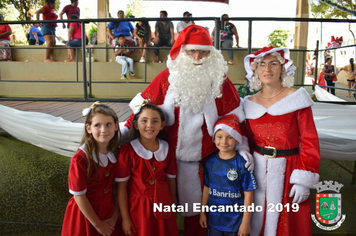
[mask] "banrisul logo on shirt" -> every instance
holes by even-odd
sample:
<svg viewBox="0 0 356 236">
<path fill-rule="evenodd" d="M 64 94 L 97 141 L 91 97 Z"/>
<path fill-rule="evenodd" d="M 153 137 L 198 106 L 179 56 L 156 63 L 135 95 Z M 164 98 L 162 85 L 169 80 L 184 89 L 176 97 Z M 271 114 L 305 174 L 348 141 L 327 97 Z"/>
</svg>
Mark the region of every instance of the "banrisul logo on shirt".
<svg viewBox="0 0 356 236">
<path fill-rule="evenodd" d="M 343 185 L 335 181 L 322 181 L 315 185 L 317 191 L 316 198 L 316 215 L 312 214 L 312 219 L 318 228 L 329 231 L 339 228 L 344 221 L 347 215 L 342 215 L 341 208 L 342 210 L 341 203 L 341 195 L 340 191 Z"/>
</svg>

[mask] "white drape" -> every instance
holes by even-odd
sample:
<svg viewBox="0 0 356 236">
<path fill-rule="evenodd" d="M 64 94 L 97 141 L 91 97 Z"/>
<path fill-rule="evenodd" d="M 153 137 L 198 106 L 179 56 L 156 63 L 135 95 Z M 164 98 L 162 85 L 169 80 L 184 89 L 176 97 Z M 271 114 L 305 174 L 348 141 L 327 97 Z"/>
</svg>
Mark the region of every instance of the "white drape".
<svg viewBox="0 0 356 236">
<path fill-rule="evenodd" d="M 79 143 L 84 131 L 84 127 L 83 123 L 76 123 L 57 117 L 43 113 L 19 111 L 15 109 L 0 105 L 0 128 L 1 128 L 16 138 L 23 141 L 65 156 L 72 157 L 79 147 Z M 324 158 L 338 160 L 356 160 L 356 105 L 342 105 L 318 102 L 312 106 L 313 114 L 320 141 L 321 157 Z M 335 97 L 319 87 L 315 86 L 315 94 L 319 101 L 342 101 L 342 99 Z"/>
<path fill-rule="evenodd" d="M 50 151 L 66 156 L 72 157 L 79 147 L 79 143 L 84 131 L 84 125 L 81 123 L 74 123 L 59 117 L 37 112 L 27 112 L 0 105 L 0 127 L 14 137 L 20 140 L 37 146 Z"/>
</svg>

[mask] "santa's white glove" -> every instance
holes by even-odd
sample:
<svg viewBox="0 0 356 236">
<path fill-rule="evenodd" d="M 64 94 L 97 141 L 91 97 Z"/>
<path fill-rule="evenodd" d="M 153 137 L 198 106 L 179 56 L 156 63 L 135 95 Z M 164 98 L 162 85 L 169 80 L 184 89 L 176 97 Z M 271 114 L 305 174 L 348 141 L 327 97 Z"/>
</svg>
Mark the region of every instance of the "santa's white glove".
<svg viewBox="0 0 356 236">
<path fill-rule="evenodd" d="M 248 170 L 249 171 L 253 172 L 254 168 L 254 159 L 252 155 L 251 156 L 250 152 L 244 149 L 239 150 L 239 147 L 237 147 L 237 149 L 239 153 L 246 161 L 246 162 L 245 166 Z"/>
<path fill-rule="evenodd" d="M 307 187 L 301 185 L 295 184 L 294 184 L 290 192 L 289 197 L 293 197 L 294 194 L 293 202 L 292 200 L 293 203 L 298 203 L 298 204 L 303 202 L 309 197 L 310 193 L 310 189 Z"/>
</svg>

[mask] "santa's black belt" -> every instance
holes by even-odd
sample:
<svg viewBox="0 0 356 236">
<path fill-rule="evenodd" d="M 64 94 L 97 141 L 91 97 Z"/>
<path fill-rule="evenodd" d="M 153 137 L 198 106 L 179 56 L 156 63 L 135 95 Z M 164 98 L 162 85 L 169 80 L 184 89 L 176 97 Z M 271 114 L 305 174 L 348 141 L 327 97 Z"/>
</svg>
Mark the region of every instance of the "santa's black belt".
<svg viewBox="0 0 356 236">
<path fill-rule="evenodd" d="M 254 145 L 254 147 L 255 151 L 267 157 L 273 158 L 275 157 L 288 156 L 297 154 L 300 152 L 300 148 L 299 147 L 292 149 L 280 149 L 278 150 L 274 147 L 269 146 L 261 147 Z"/>
</svg>

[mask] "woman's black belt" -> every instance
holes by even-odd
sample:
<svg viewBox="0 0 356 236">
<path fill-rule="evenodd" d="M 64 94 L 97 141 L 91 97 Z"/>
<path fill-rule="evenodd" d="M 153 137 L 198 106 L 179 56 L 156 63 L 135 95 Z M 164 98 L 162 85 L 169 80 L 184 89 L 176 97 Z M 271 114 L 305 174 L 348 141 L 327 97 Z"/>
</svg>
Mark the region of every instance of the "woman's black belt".
<svg viewBox="0 0 356 236">
<path fill-rule="evenodd" d="M 283 156 L 288 156 L 297 154 L 300 152 L 300 148 L 299 147 L 292 149 L 288 149 L 278 150 L 274 147 L 269 146 L 261 147 L 254 145 L 254 149 L 259 153 L 267 157 L 273 158 Z"/>
</svg>

